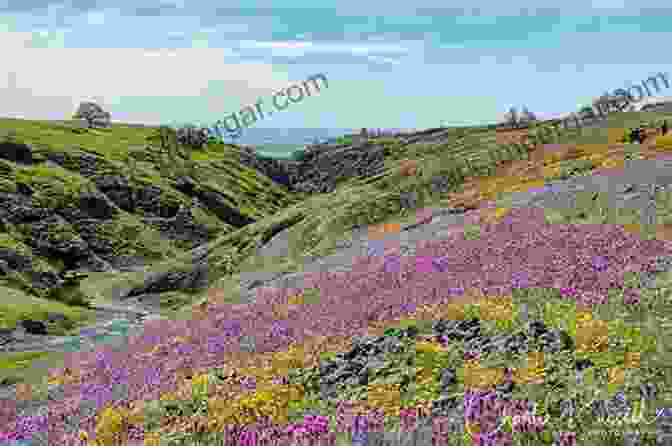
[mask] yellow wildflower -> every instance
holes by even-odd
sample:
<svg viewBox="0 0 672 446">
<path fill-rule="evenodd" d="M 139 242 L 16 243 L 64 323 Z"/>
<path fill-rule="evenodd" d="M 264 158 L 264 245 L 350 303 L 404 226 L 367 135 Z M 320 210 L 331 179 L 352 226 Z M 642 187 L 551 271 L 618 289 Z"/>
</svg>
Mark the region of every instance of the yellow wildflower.
<svg viewBox="0 0 672 446">
<path fill-rule="evenodd" d="M 510 320 L 514 318 L 514 306 L 512 297 L 495 297 L 491 298 L 482 299 L 478 304 L 480 317 L 486 320 Z"/>
<path fill-rule="evenodd" d="M 446 350 L 438 343 L 422 341 L 419 341 L 415 343 L 416 348 L 416 352 L 421 353 L 440 353 Z"/>
<path fill-rule="evenodd" d="M 191 381 L 192 391 L 197 394 L 208 394 L 209 388 L 211 381 L 209 374 L 202 374 L 194 377 Z"/>
<path fill-rule="evenodd" d="M 464 368 L 464 376 L 465 386 L 484 390 L 502 383 L 504 379 L 504 368 L 495 368 L 483 367 L 478 360 L 465 361 Z"/>
<path fill-rule="evenodd" d="M 538 382 L 542 381 L 545 375 L 544 360 L 544 354 L 541 352 L 529 352 L 527 359 L 527 365 L 526 367 L 514 369 L 512 379 L 517 384 Z"/>
<path fill-rule="evenodd" d="M 143 446 L 160 446 L 160 443 L 161 437 L 160 433 L 152 432 L 153 433 L 149 433 L 145 434 L 144 440 L 143 442 Z"/>
<path fill-rule="evenodd" d="M 109 445 L 111 446 L 121 438 L 125 433 L 126 424 L 124 421 L 123 411 L 121 410 L 108 407 L 101 412 L 98 416 L 98 421 L 96 427 L 96 437 L 102 445 Z"/>
<path fill-rule="evenodd" d="M 577 325 L 576 338 L 576 351 L 580 353 L 591 352 L 604 352 L 608 347 L 608 326 L 606 322 L 599 320 L 591 320 Z"/>
<path fill-rule="evenodd" d="M 166 392 L 160 396 L 160 401 L 176 401 L 178 400 L 177 395 L 173 392 Z"/>
<path fill-rule="evenodd" d="M 617 385 L 624 385 L 625 381 L 626 370 L 621 367 L 613 367 L 608 369 L 608 384 Z"/>
<path fill-rule="evenodd" d="M 603 162 L 602 161 L 601 167 L 606 168 L 616 168 L 623 167 L 624 165 L 624 161 L 622 158 L 621 160 L 615 159 L 608 159 Z"/>
<path fill-rule="evenodd" d="M 171 345 L 173 345 L 179 343 L 183 343 L 188 342 L 188 338 L 180 336 L 179 336 L 172 338 L 170 341 Z"/>
<path fill-rule="evenodd" d="M 657 136 L 655 139 L 655 148 L 663 150 L 672 148 L 672 135 L 660 135 L 662 136 Z"/>
<path fill-rule="evenodd" d="M 624 367 L 626 368 L 630 368 L 634 369 L 636 368 L 640 368 L 641 364 L 641 352 L 626 352 L 625 354 L 625 358 Z"/>
</svg>

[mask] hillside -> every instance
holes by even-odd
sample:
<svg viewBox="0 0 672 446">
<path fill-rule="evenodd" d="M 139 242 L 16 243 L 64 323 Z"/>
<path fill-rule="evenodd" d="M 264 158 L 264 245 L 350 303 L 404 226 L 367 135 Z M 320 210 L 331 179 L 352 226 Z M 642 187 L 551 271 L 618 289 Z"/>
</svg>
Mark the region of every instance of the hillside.
<svg viewBox="0 0 672 446">
<path fill-rule="evenodd" d="M 485 128 L 431 129 L 402 137 L 372 139 L 363 151 L 346 145 L 306 159 L 284 185 L 271 180 L 281 172 L 293 172 L 231 145 L 213 144 L 191 154 L 191 160 L 167 160 L 155 129 L 115 125 L 109 130 L 74 130 L 64 123 L 0 119 L 0 130 L 14 133 L 0 143 L 0 201 L 2 289 L 0 307 L 3 325 L 10 330 L 21 318 L 42 321 L 56 319 L 49 327 L 49 335 L 69 333 L 98 319 L 97 305 L 137 302 L 167 318 L 189 320 L 209 305 L 246 303 L 252 289 L 271 280 L 262 277 L 303 272 L 305 265 L 336 252 L 357 233 L 373 234 L 393 228 L 411 228 L 433 220 L 436 210 L 461 214 L 474 209 L 484 227 L 498 220 L 500 206 L 511 194 L 563 180 L 623 167 L 627 159 L 657 157 L 661 150 L 654 141 L 637 148 L 615 141 L 633 121 L 655 124 L 664 115 L 640 113 L 609 117 L 609 126 L 584 133 L 564 131 L 556 145 L 522 144 L 519 138 L 530 131 L 506 132 Z M 324 165 L 357 166 L 344 175 L 337 172 L 320 174 Z M 636 211 L 623 221 L 633 232 L 638 218 Z M 321 181 L 330 185 L 325 193 L 314 193 Z M 308 182 L 315 185 L 296 192 L 294 185 Z M 498 202 L 496 211 L 483 209 L 486 202 Z M 79 284 L 72 273 L 86 274 Z M 566 221 L 579 221 L 578 212 Z"/>
</svg>

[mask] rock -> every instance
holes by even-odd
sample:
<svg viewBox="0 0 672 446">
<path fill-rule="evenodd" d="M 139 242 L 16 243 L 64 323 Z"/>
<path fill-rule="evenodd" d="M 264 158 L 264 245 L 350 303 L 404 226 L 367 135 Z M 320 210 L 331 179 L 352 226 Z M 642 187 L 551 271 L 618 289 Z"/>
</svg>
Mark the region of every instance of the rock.
<svg viewBox="0 0 672 446">
<path fill-rule="evenodd" d="M 22 272 L 27 272 L 32 270 L 32 263 L 30 257 L 19 254 L 18 252 L 7 248 L 0 248 L 0 260 L 4 262 L 10 268 L 17 271 Z"/>
<path fill-rule="evenodd" d="M 168 272 L 150 273 L 149 276 L 142 285 L 127 290 L 120 298 L 134 297 L 139 295 L 146 294 L 160 293 L 165 291 L 202 289 L 208 286 L 208 268 L 207 264 L 199 264 L 189 271 L 176 271 Z"/>
<path fill-rule="evenodd" d="M 0 141 L 0 158 L 12 161 L 18 164 L 30 165 L 33 164 L 32 149 L 29 145 L 11 140 Z"/>
<path fill-rule="evenodd" d="M 143 222 L 158 228 L 162 234 L 172 240 L 180 240 L 191 243 L 193 248 L 209 241 L 209 232 L 207 227 L 195 222 L 190 209 L 186 207 L 180 207 L 174 217 L 169 218 L 155 217 L 146 217 Z"/>
<path fill-rule="evenodd" d="M 414 190 L 409 192 L 401 192 L 400 197 L 400 205 L 401 209 L 415 209 L 418 204 L 418 194 Z"/>
<path fill-rule="evenodd" d="M 13 341 L 14 339 L 14 331 L 16 331 L 12 328 L 0 328 L 0 345 L 3 345 Z"/>
<path fill-rule="evenodd" d="M 149 185 L 135 192 L 132 199 L 135 207 L 141 209 L 146 213 L 163 218 L 174 218 L 181 206 L 177 203 L 160 200 L 164 193 L 159 186 Z"/>
<path fill-rule="evenodd" d="M 200 190 L 196 195 L 199 200 L 213 213 L 228 224 L 238 228 L 254 223 L 256 220 L 243 215 L 236 209 L 230 206 L 222 194 L 213 190 Z"/>
<path fill-rule="evenodd" d="M 102 162 L 99 158 L 94 155 L 87 153 L 83 153 L 78 156 L 79 172 L 80 175 L 87 178 L 95 176 L 99 171 L 100 165 Z"/>
<path fill-rule="evenodd" d="M 51 323 L 55 323 L 64 321 L 68 318 L 62 313 L 47 313 L 47 321 Z"/>
<path fill-rule="evenodd" d="M 19 194 L 27 196 L 32 196 L 34 192 L 30 186 L 24 183 L 18 182 L 16 184 L 16 190 Z"/>
<path fill-rule="evenodd" d="M 82 219 L 94 219 L 109 220 L 116 214 L 117 209 L 113 202 L 105 195 L 97 191 L 82 191 L 79 195 L 79 206 L 59 209 L 59 213 L 71 223 L 75 222 Z"/>
<path fill-rule="evenodd" d="M 77 259 L 92 254 L 85 241 L 73 232 L 72 238 L 68 239 L 64 238 L 61 228 L 68 228 L 69 224 L 63 218 L 58 215 L 53 215 L 41 221 L 30 224 L 32 237 L 30 242 L 38 254 L 50 257 L 64 257 L 68 260 Z"/>
<path fill-rule="evenodd" d="M 289 160 L 274 160 L 258 155 L 253 150 L 242 150 L 240 160 L 242 164 L 255 169 L 272 179 L 279 179 L 292 190 L 297 192 L 316 193 L 326 193 L 334 191 L 339 180 L 355 177 L 365 177 L 377 175 L 384 169 L 384 146 L 371 146 L 363 147 L 318 145 L 307 149 L 301 161 Z"/>
<path fill-rule="evenodd" d="M 35 335 L 47 335 L 47 330 L 46 326 L 44 322 L 27 319 L 21 321 L 21 325 L 27 333 Z"/>
<path fill-rule="evenodd" d="M 186 176 L 180 176 L 175 179 L 175 183 L 174 188 L 188 196 L 194 196 L 196 189 L 196 184 L 194 180 L 190 177 Z"/>
<path fill-rule="evenodd" d="M 436 194 L 443 193 L 447 192 L 450 188 L 452 183 L 451 178 L 445 175 L 436 176 L 432 177 L 431 182 L 431 188 L 432 192 Z"/>
<path fill-rule="evenodd" d="M 42 220 L 48 217 L 53 212 L 48 209 L 35 207 L 29 197 L 23 195 L 0 193 L 0 220 L 6 223 L 13 224 L 20 224 L 33 222 Z"/>
<path fill-rule="evenodd" d="M 126 178 L 120 175 L 104 175 L 95 177 L 94 181 L 98 189 L 103 193 L 117 206 L 127 212 L 132 212 L 134 208 L 134 201 L 133 192 Z"/>
</svg>

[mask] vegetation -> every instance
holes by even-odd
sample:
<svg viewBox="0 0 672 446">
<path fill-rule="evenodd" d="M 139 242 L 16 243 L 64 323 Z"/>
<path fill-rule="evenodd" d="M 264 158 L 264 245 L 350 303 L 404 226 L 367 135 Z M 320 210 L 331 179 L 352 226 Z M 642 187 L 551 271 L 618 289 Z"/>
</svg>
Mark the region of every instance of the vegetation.
<svg viewBox="0 0 672 446">
<path fill-rule="evenodd" d="M 184 160 L 200 187 L 215 187 L 237 207 L 259 218 L 256 222 L 238 229 L 212 221 L 213 236 L 208 246 L 208 261 L 212 272 L 210 289 L 193 294 L 170 292 L 161 297 L 174 303 L 164 313 L 175 319 L 195 319 L 196 305 L 209 300 L 215 307 L 208 315 L 213 321 L 220 315 L 245 320 L 244 312 L 258 311 L 258 330 L 272 329 L 267 307 L 249 307 L 236 313 L 224 304 L 240 302 L 240 276 L 249 270 L 299 271 L 307 256 L 327 255 L 355 227 L 416 222 L 426 207 L 455 205 L 469 185 L 475 185 L 480 199 L 494 199 L 497 209 L 457 238 L 465 249 L 493 242 L 508 217 L 541 225 L 540 221 L 507 210 L 507 193 L 543 185 L 544 180 L 588 173 L 611 159 L 607 149 L 608 129 L 601 129 L 588 136 L 560 129 L 557 141 L 567 140 L 585 147 L 579 154 L 551 156 L 540 162 L 547 175 L 498 177 L 504 167 L 529 162 L 531 146 L 497 144 L 496 130 L 476 128 L 461 131 L 440 144 L 391 144 L 385 172 L 373 178 L 345 180 L 333 193 L 313 196 L 295 195 L 235 161 L 238 148 L 208 141 L 196 160 L 193 153 Z M 460 365 L 455 396 L 467 399 L 475 376 L 498 377 L 496 357 L 475 364 L 465 360 L 461 344 L 448 354 L 439 345 L 419 343 L 415 357 L 428 372 L 417 371 L 415 393 L 398 399 L 402 391 L 393 380 L 374 382 L 371 386 L 346 389 L 337 404 L 323 401 L 310 389 L 308 376 L 316 370 L 310 353 L 347 351 L 348 336 L 338 344 L 316 344 L 312 351 L 307 338 L 300 343 L 274 344 L 262 355 L 269 367 L 238 364 L 237 375 L 255 377 L 258 385 L 254 390 L 231 393 L 231 373 L 213 365 L 197 371 L 181 368 L 178 388 L 170 388 L 167 375 L 147 377 L 142 370 L 127 370 L 126 380 L 155 379 L 162 398 L 134 394 L 133 404 L 100 406 L 95 423 L 82 426 L 82 438 L 96 437 L 100 445 L 110 445 L 134 429 L 145 432 L 145 444 L 160 440 L 196 442 L 232 421 L 262 430 L 264 420 L 283 424 L 301 422 L 310 408 L 328 419 L 330 430 L 346 429 L 336 421 L 346 400 L 384 412 L 390 424 L 402 425 L 407 410 L 420 410 L 436 396 L 437 375 L 430 370 L 443 368 L 449 361 Z M 659 373 L 668 357 L 666 345 L 671 345 L 668 302 L 669 275 L 659 276 L 655 288 L 639 287 L 633 277 L 612 293 L 609 307 L 586 313 L 569 304 L 562 291 L 545 286 L 513 291 L 498 307 L 508 308 L 511 318 L 489 317 L 497 312 L 483 302 L 434 309 L 446 315 L 483 318 L 486 333 L 511 332 L 525 328 L 519 308 L 526 303 L 529 316 L 568 330 L 580 353 L 600 367 L 576 391 L 578 408 L 590 403 L 601 390 L 612 390 L 626 367 L 633 382 L 624 387 L 629 396 L 635 395 L 641 383 L 656 383 L 662 400 L 669 397 L 670 381 Z M 36 156 L 65 152 L 75 157 L 82 152 L 68 147 L 88 147 L 105 156 L 104 170 L 120 173 L 129 171 L 130 147 L 148 144 L 156 150 L 139 150 L 144 158 L 129 173 L 133 184 L 155 183 L 178 199 L 183 198 L 170 181 L 177 173 L 159 171 L 162 146 L 151 146 L 156 130 L 112 125 L 111 131 L 102 135 L 80 133 L 34 121 L 0 120 L 0 127 L 15 128 L 17 140 L 34 144 Z M 516 436 L 517 440 L 543 441 L 553 431 L 568 429 L 556 412 L 558 401 L 539 396 L 555 394 L 552 383 L 574 377 L 573 359 L 561 353 L 545 355 L 543 367 L 535 356 L 507 360 L 528 365 L 520 368 L 521 392 L 544 404 L 553 420 L 537 437 Z M 19 178 L 39 190 L 38 199 L 47 206 L 60 206 L 87 182 L 75 170 L 38 165 L 27 168 L 6 162 L 0 165 L 0 176 L 10 181 Z M 185 344 L 183 358 L 191 359 L 189 349 L 210 342 L 205 324 L 192 337 L 155 333 L 160 339 L 149 338 L 90 369 L 90 376 L 107 376 L 106 364 L 154 364 L 166 362 L 163 355 L 177 355 L 175 346 Z M 619 224 L 645 238 L 652 238 L 636 227 L 636 214 L 609 209 L 603 196 L 580 199 L 576 209 L 543 212 L 548 225 Z M 0 311 L 8 324 L 37 307 L 67 309 L 79 325 L 92 313 L 32 294 L 9 279 L 2 284 L 7 312 Z M 323 328 L 340 322 L 337 313 L 320 313 L 322 305 L 345 307 L 336 294 L 322 297 L 311 305 L 285 291 L 274 294 L 289 320 L 312 320 Z M 138 227 L 133 236 L 126 231 L 107 230 L 120 253 L 136 252 L 156 242 L 141 232 L 140 215 L 122 211 L 115 222 L 121 228 Z M 120 284 L 141 284 L 145 277 L 146 273 L 92 274 L 82 280 L 79 290 L 90 297 L 103 297 Z M 292 251 L 284 258 L 258 258 L 253 255 L 259 244 L 272 236 L 279 227 L 287 227 Z M 153 271 L 184 269 L 194 262 L 190 251 L 169 243 L 152 266 Z M 401 329 L 417 323 L 419 334 L 428 332 L 420 309 L 405 313 L 403 323 L 397 318 L 376 318 L 380 329 Z M 30 244 L 22 241 L 20 228 L 9 228 L 0 242 L 31 252 Z M 658 194 L 657 223 L 666 224 L 671 209 L 669 195 Z M 574 417 L 583 423 L 573 429 L 583 436 L 597 422 L 587 408 Z M 380 285 L 371 287 L 371 308 L 381 312 L 389 302 L 372 305 L 386 290 Z M 414 209 L 403 209 L 399 196 L 413 192 L 418 198 Z M 413 285 L 385 275 L 399 287 L 398 296 L 409 295 Z M 625 289 L 638 294 L 643 306 L 623 302 Z M 440 192 L 432 187 L 432 179 L 445 176 L 448 186 Z M 324 434 L 322 419 L 311 418 L 307 425 Z M 624 354 L 640 351 L 642 367 L 630 367 L 636 360 Z M 622 131 L 624 116 L 609 117 L 613 126 Z M 76 379 L 64 373 L 52 376 L 52 383 Z M 418 165 L 410 176 L 402 160 L 413 160 Z M 614 350 L 603 350 L 605 326 Z M 353 306 L 349 318 L 368 317 Z M 543 377 L 546 369 L 546 383 L 538 387 L 532 381 Z M 298 316 L 316 310 L 312 319 Z M 538 227 L 525 232 L 539 237 Z M 661 139 L 660 151 L 668 148 Z M 372 284 L 381 278 L 371 275 Z M 587 252 L 594 248 L 585 241 Z M 402 355 L 390 359 L 399 363 Z"/>
</svg>

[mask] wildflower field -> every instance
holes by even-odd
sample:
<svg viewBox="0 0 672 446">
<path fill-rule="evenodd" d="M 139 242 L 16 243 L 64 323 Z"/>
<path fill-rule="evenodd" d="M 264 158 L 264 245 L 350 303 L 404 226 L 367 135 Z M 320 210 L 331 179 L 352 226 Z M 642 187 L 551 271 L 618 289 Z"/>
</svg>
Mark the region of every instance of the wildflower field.
<svg viewBox="0 0 672 446">
<path fill-rule="evenodd" d="M 668 216 L 672 213 L 672 191 L 655 191 L 656 214 L 652 224 L 643 224 L 637 209 L 610 209 L 604 195 L 585 192 L 571 210 L 506 206 L 510 193 L 546 187 L 548 181 L 623 169 L 628 148 L 587 145 L 539 156 L 540 146 L 506 148 L 521 151 L 523 159 L 497 159 L 481 168 L 475 160 L 464 164 L 481 175 L 449 174 L 460 187 L 423 203 L 466 208 L 465 219 L 474 223 L 417 245 L 413 256 L 402 255 L 397 248 L 375 250 L 354 260 L 350 271 L 306 273 L 303 288 L 258 288 L 254 303 L 233 302 L 230 284 L 239 279 L 240 268 L 210 288 L 201 304 L 188 308 L 189 318 L 156 321 L 146 324 L 143 333 L 130 338 L 126 348 L 71 354 L 68 365 L 52 373 L 46 386 L 21 385 L 21 398 L 28 399 L 57 387 L 60 397 L 41 416 L 17 417 L 11 400 L 0 401 L 0 440 L 40 439 L 47 444 L 101 446 L 130 445 L 365 445 L 580 445 L 655 444 L 669 430 L 672 402 L 668 348 L 672 348 L 671 298 L 672 244 L 667 239 Z M 353 191 L 400 190 L 413 183 L 420 195 L 438 173 L 430 169 L 434 162 L 421 148 L 408 149 L 392 173 L 370 184 L 360 179 L 344 185 L 333 197 L 313 199 L 312 206 L 347 208 Z M 370 233 L 398 234 L 401 220 L 422 220 L 425 211 L 420 206 L 394 220 L 382 213 L 371 222 Z M 642 160 L 669 149 L 663 140 L 635 150 Z M 318 240 L 295 249 L 302 252 L 321 252 L 328 244 Z M 345 225 L 344 221 L 316 221 L 312 227 Z M 379 195 L 361 193 L 367 203 L 381 200 Z M 354 221 L 360 208 L 342 212 Z"/>
</svg>

